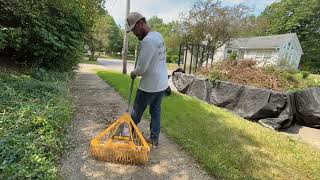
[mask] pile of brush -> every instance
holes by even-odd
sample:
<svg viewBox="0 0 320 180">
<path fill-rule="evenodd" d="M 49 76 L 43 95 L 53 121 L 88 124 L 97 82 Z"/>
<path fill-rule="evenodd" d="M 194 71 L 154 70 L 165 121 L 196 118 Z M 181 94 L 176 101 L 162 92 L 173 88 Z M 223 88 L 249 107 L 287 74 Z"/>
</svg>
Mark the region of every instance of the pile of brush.
<svg viewBox="0 0 320 180">
<path fill-rule="evenodd" d="M 269 65 L 261 67 L 257 66 L 255 61 L 249 60 L 227 60 L 220 62 L 216 63 L 213 67 L 209 69 L 207 68 L 203 68 L 197 71 L 198 75 L 200 74 L 208 78 L 208 79 L 215 80 L 215 79 L 228 81 L 245 85 L 253 86 L 261 88 L 270 89 L 280 91 L 285 91 L 290 89 L 299 88 L 301 85 L 295 76 L 296 72 L 293 71 L 291 72 L 287 70 L 273 65 Z"/>
</svg>

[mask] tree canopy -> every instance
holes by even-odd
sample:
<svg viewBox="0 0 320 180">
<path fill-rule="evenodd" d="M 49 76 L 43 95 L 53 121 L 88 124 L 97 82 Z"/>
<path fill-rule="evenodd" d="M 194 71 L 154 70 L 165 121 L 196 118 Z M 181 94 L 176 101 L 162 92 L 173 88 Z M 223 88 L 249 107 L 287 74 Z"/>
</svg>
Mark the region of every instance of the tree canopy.
<svg viewBox="0 0 320 180">
<path fill-rule="evenodd" d="M 27 0 L 0 0 L 0 53 L 1 59 L 10 59 L 10 61 L 16 61 L 25 63 L 37 67 L 41 67 L 61 71 L 66 71 L 75 68 L 80 57 L 80 53 L 83 52 L 84 43 L 86 35 L 94 25 L 97 15 L 103 11 L 104 0 Z"/>
<path fill-rule="evenodd" d="M 96 51 L 101 52 L 112 53 L 110 54 L 121 52 L 122 46 L 121 36 L 121 32 L 120 28 L 116 25 L 114 20 L 112 16 L 109 15 L 107 11 L 104 11 L 97 16 L 92 28 L 87 35 L 88 35 L 87 40 L 87 42 L 86 42 L 89 47 L 91 54 L 91 55 L 88 60 L 96 60 L 96 58 L 94 54 Z"/>
<path fill-rule="evenodd" d="M 267 20 L 268 24 L 267 33 L 271 34 L 292 33 L 297 33 L 298 37 L 300 41 L 304 52 L 302 64 L 304 69 L 320 73 L 320 8 L 320 0 L 310 0 L 306 1 L 296 0 L 282 0 L 272 4 L 265 9 L 261 16 Z"/>
<path fill-rule="evenodd" d="M 198 1 L 182 18 L 182 23 L 185 40 L 197 44 L 205 43 L 211 46 L 215 49 L 219 47 L 226 42 L 236 35 L 240 31 L 241 31 L 243 26 L 242 22 L 244 22 L 243 19 L 247 18 L 250 9 L 246 6 L 242 4 L 237 5 L 233 7 L 223 6 L 220 1 L 206 0 L 208 1 Z"/>
</svg>

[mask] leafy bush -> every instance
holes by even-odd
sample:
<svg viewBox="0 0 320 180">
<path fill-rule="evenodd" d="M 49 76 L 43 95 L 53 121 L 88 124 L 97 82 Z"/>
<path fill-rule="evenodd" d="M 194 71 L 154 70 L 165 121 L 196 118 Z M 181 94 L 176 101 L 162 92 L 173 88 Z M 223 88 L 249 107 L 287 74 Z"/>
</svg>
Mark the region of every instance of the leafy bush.
<svg viewBox="0 0 320 180">
<path fill-rule="evenodd" d="M 29 75 L 33 78 L 37 80 L 48 82 L 63 82 L 70 83 L 74 76 L 75 76 L 75 72 L 73 71 L 67 72 L 63 72 L 49 71 L 42 68 L 35 68 L 37 69 L 33 69 L 28 75 Z"/>
<path fill-rule="evenodd" d="M 236 52 L 232 52 L 229 56 L 230 60 L 234 60 L 232 61 L 236 60 L 236 59 L 238 56 Z"/>
<path fill-rule="evenodd" d="M 0 32 L 0 49 L 3 49 L 6 45 L 6 34 L 1 31 Z"/>
<path fill-rule="evenodd" d="M 102 0 L 86 0 L 82 1 L 74 0 L 54 0 L 50 1 L 46 0 L 31 1 L 25 0 L 0 0 L 1 7 L 0 24 L 0 56 L 9 57 L 15 61 L 25 62 L 34 67 L 39 67 L 59 71 L 68 71 L 74 69 L 79 62 L 84 45 L 84 41 L 87 34 L 92 26 L 92 17 L 101 5 Z"/>
<path fill-rule="evenodd" d="M 97 61 L 98 57 L 99 56 L 90 55 L 89 57 L 89 61 Z"/>
<path fill-rule="evenodd" d="M 305 79 L 311 74 L 307 71 L 301 71 L 300 74 L 301 74 L 303 79 Z"/>
<path fill-rule="evenodd" d="M 54 74 L 41 70 L 29 75 L 21 75 L 17 76 L 13 75 L 0 74 L 0 116 L 0 179 L 57 179 L 57 162 L 63 151 L 64 145 L 64 138 L 65 126 L 71 120 L 73 106 L 68 87 L 68 82 L 66 78 L 71 76 Z M 47 82 L 37 79 L 51 80 Z"/>
<path fill-rule="evenodd" d="M 166 56 L 167 62 L 168 63 L 176 63 L 178 59 L 178 55 L 168 55 Z"/>
<path fill-rule="evenodd" d="M 315 74 L 320 74 L 320 65 L 319 61 L 319 60 L 312 63 L 309 63 L 313 65 L 307 65 L 310 67 L 304 68 L 302 69 L 305 70 Z"/>
</svg>

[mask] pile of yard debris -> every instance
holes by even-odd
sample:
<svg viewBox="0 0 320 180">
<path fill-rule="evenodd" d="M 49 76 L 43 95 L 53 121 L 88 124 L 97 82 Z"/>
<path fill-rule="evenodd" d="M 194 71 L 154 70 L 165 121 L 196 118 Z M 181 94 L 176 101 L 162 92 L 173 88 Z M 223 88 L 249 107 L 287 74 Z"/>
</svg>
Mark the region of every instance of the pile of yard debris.
<svg viewBox="0 0 320 180">
<path fill-rule="evenodd" d="M 310 80 L 307 78 L 309 74 L 308 72 L 298 72 L 297 70 L 293 70 L 287 69 L 272 65 L 261 67 L 256 67 L 256 61 L 246 60 L 227 60 L 220 62 L 216 63 L 211 69 L 200 69 L 197 73 L 197 75 L 202 75 L 211 80 L 222 80 L 251 86 L 279 91 L 285 91 L 304 88 L 312 86 L 319 86 L 320 82 L 318 81 Z"/>
</svg>

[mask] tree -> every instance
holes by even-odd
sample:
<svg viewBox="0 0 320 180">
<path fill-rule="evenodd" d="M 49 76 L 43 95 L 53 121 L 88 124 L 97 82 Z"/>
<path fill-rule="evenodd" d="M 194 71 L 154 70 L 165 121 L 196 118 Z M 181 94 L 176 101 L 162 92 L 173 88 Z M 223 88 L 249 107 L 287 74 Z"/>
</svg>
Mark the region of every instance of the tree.
<svg viewBox="0 0 320 180">
<path fill-rule="evenodd" d="M 272 4 L 265 9 L 261 16 L 267 20 L 269 25 L 268 32 L 270 34 L 293 33 L 297 33 L 299 39 L 301 43 L 304 53 L 302 60 L 303 69 L 315 72 L 320 72 L 320 19 L 320 0 L 310 0 L 306 1 L 296 0 L 282 0 Z"/>
<path fill-rule="evenodd" d="M 163 33 L 161 32 L 164 28 L 165 30 L 165 24 L 164 24 L 162 19 L 156 16 L 151 17 L 148 21 L 148 25 L 149 24 L 151 28 L 157 31 Z"/>
<path fill-rule="evenodd" d="M 131 55 L 135 54 L 135 51 L 139 42 L 138 41 L 138 40 L 134 35 L 133 33 L 129 33 L 128 36 L 128 54 L 133 54 Z M 124 35 L 125 31 L 122 31 L 122 38 Z"/>
<path fill-rule="evenodd" d="M 108 16 L 108 23 L 110 27 L 109 30 L 109 37 L 108 35 L 109 42 L 107 47 L 106 48 L 106 52 L 109 53 L 113 54 L 116 53 L 120 53 L 122 49 L 122 43 L 121 30 L 119 26 L 117 26 L 112 16 Z"/>
<path fill-rule="evenodd" d="M 89 58 L 89 60 L 95 61 L 96 59 L 94 55 L 95 51 L 99 51 L 99 56 L 101 51 L 103 51 L 107 53 L 112 53 L 110 54 L 121 52 L 122 45 L 121 32 L 119 26 L 116 25 L 114 20 L 112 16 L 109 15 L 107 11 L 104 11 L 104 12 L 100 14 L 96 17 L 95 24 L 94 24 L 92 29 L 88 34 L 88 39 L 87 43 L 89 47 L 91 54 Z"/>
<path fill-rule="evenodd" d="M 75 68 L 80 58 L 83 51 L 85 36 L 93 26 L 93 15 L 98 14 L 103 8 L 104 0 L 40 0 L 36 1 L 32 0 L 0 0 L 0 57 L 9 57 L 14 61 L 24 62 L 34 67 L 40 67 L 60 71 L 67 71 Z"/>
<path fill-rule="evenodd" d="M 109 32 L 110 26 L 108 20 L 109 20 L 108 15 L 109 14 L 101 14 L 101 15 L 97 17 L 95 24 L 94 24 L 92 29 L 88 34 L 88 43 L 91 55 L 90 54 L 89 60 L 92 61 L 96 61 L 95 54 L 95 53 L 98 49 L 100 55 L 101 50 L 106 48 L 109 42 Z"/>
<path fill-rule="evenodd" d="M 268 24 L 267 20 L 264 17 L 251 15 L 246 18 L 242 20 L 241 25 L 242 23 L 242 30 L 238 32 L 235 36 L 236 37 L 248 37 L 261 36 L 268 35 Z"/>
<path fill-rule="evenodd" d="M 154 16 L 148 20 L 148 24 L 150 25 L 152 29 L 161 33 L 164 39 L 167 50 L 167 62 L 174 62 L 177 60 L 179 51 L 179 45 L 182 39 L 180 30 L 181 28 L 179 22 L 175 21 L 168 23 L 164 23 L 162 19 L 158 17 Z"/>
<path fill-rule="evenodd" d="M 226 42 L 236 35 L 242 30 L 244 24 L 242 23 L 244 19 L 246 19 L 250 10 L 246 5 L 240 4 L 233 7 L 222 7 L 221 2 L 217 1 L 208 0 L 206 1 L 200 1 L 194 4 L 194 5 L 182 18 L 182 23 L 185 42 L 196 44 L 205 44 L 211 46 L 213 51 L 221 46 Z M 199 62 L 200 65 L 203 62 Z"/>
</svg>

